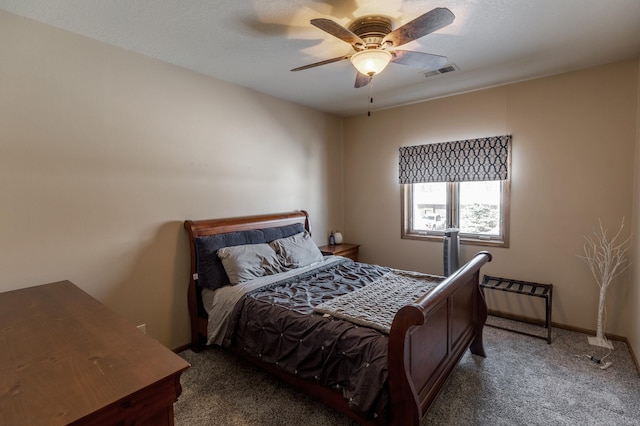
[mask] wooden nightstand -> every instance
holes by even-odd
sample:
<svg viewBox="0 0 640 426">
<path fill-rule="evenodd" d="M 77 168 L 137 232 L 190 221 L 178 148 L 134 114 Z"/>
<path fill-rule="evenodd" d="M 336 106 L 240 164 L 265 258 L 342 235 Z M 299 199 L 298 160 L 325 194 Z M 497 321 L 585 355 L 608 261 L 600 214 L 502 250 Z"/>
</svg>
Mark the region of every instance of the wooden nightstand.
<svg viewBox="0 0 640 426">
<path fill-rule="evenodd" d="M 342 244 L 328 245 L 320 247 L 319 248 L 323 255 L 332 255 L 346 257 L 354 261 L 358 261 L 359 245 L 355 244 L 350 244 L 344 243 Z"/>
</svg>

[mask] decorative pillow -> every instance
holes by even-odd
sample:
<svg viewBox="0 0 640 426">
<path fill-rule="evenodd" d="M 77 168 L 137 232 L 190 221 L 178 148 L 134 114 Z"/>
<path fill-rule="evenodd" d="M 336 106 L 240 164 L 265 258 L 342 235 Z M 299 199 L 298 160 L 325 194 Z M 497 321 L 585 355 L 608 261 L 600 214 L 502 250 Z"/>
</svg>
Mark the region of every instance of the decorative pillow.
<svg viewBox="0 0 640 426">
<path fill-rule="evenodd" d="M 273 248 L 268 243 L 242 245 L 222 248 L 217 251 L 217 255 L 221 260 L 231 284 L 235 284 L 259 277 L 283 271 L 283 267 L 279 263 L 277 255 Z"/>
<path fill-rule="evenodd" d="M 208 288 L 213 290 L 231 284 L 220 259 L 217 255 L 217 251 L 219 248 L 250 244 L 267 243 L 277 239 L 291 236 L 304 231 L 303 225 L 299 223 L 280 227 L 267 228 L 258 230 L 251 230 L 234 232 L 194 238 L 194 243 L 196 254 L 196 271 L 199 277 L 197 281 L 199 286 Z"/>
<path fill-rule="evenodd" d="M 323 256 L 319 249 L 311 238 L 309 232 L 305 231 L 286 238 L 282 238 L 271 242 L 270 244 L 277 253 L 279 261 L 284 267 L 291 268 L 298 268 L 323 260 Z"/>
</svg>

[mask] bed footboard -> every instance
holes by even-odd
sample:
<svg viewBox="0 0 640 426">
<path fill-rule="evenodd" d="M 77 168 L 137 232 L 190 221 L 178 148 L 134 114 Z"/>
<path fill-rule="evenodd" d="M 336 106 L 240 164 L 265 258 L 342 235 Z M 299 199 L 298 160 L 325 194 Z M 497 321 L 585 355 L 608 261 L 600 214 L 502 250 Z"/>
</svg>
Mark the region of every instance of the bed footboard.
<svg viewBox="0 0 640 426">
<path fill-rule="evenodd" d="M 487 318 L 487 308 L 479 286 L 480 278 L 479 272 L 482 265 L 492 260 L 489 252 L 480 252 L 463 267 L 413 304 L 404 307 L 395 315 L 389 336 L 388 368 L 391 403 L 391 423 L 395 425 L 418 425 L 444 385 L 451 372 L 469 347 L 474 354 L 485 356 L 482 338 L 482 330 Z"/>
</svg>

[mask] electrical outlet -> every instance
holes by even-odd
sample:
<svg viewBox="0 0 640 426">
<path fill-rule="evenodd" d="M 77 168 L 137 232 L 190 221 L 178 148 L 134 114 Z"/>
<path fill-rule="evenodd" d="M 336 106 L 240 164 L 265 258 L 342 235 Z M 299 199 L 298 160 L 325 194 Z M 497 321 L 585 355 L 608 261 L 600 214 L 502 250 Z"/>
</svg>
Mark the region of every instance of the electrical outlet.
<svg viewBox="0 0 640 426">
<path fill-rule="evenodd" d="M 146 334 L 146 324 L 141 324 L 136 327 L 141 331 Z"/>
</svg>

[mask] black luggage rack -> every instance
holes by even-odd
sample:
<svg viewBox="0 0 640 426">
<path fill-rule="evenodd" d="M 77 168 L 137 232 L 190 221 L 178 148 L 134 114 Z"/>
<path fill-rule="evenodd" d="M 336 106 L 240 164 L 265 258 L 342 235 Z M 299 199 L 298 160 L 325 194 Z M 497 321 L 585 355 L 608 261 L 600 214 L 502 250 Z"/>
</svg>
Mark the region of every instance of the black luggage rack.
<svg viewBox="0 0 640 426">
<path fill-rule="evenodd" d="M 506 292 L 538 297 L 545 299 L 545 327 L 547 330 L 547 334 L 546 338 L 538 335 L 524 332 L 496 325 L 486 324 L 490 326 L 516 332 L 530 336 L 546 339 L 547 343 L 551 344 L 551 321 L 552 295 L 553 285 L 518 280 L 484 275 L 483 280 L 480 285 L 482 289 L 501 290 Z"/>
</svg>

